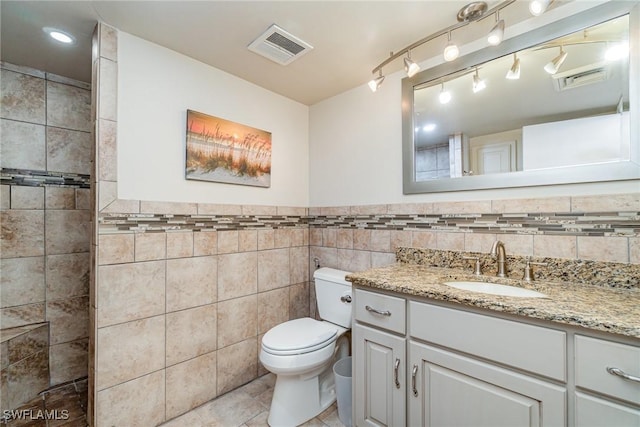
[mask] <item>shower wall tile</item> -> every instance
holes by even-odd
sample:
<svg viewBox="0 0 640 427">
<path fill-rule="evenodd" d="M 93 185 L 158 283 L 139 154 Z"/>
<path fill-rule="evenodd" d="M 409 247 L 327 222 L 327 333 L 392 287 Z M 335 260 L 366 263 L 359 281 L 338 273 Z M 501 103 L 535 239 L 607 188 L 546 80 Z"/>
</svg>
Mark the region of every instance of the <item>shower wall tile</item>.
<svg viewBox="0 0 640 427">
<path fill-rule="evenodd" d="M 97 176 L 99 180 L 113 181 L 117 181 L 117 123 L 109 120 L 100 119 L 100 124 L 98 132 L 98 155 Z"/>
<path fill-rule="evenodd" d="M 219 349 L 242 341 L 257 335 L 258 325 L 257 295 L 250 295 L 245 297 L 237 298 L 218 303 L 217 316 L 218 333 L 217 336 Z"/>
<path fill-rule="evenodd" d="M 261 292 L 290 285 L 289 258 L 289 249 L 275 249 L 258 252 L 258 291 Z"/>
<path fill-rule="evenodd" d="M 45 205 L 44 200 L 45 189 L 41 187 L 11 186 L 11 208 L 17 210 L 22 209 L 26 210 L 33 209 L 44 209 Z"/>
<path fill-rule="evenodd" d="M 91 99 L 89 90 L 51 81 L 48 81 L 46 85 L 47 107 L 47 125 L 62 128 L 77 130 L 87 132 L 91 132 Z"/>
<path fill-rule="evenodd" d="M 89 189 L 77 188 L 76 191 L 76 209 L 87 210 L 91 209 L 90 191 Z"/>
<path fill-rule="evenodd" d="M 45 324 L 13 338 L 8 341 L 8 360 L 9 364 L 14 364 L 36 353 L 48 350 L 49 342 L 49 331 Z"/>
<path fill-rule="evenodd" d="M 98 117 L 102 119 L 107 119 L 113 121 L 117 121 L 117 91 L 113 89 L 117 87 L 117 63 L 112 60 L 107 60 L 103 58 L 99 62 L 99 82 Z"/>
<path fill-rule="evenodd" d="M 80 296 L 82 297 L 68 298 L 59 300 L 47 301 L 46 306 L 46 320 L 50 322 L 50 329 L 51 337 L 50 341 L 51 345 L 77 340 L 88 336 L 89 316 L 89 296 Z"/>
<path fill-rule="evenodd" d="M 47 210 L 45 214 L 46 238 L 46 246 L 47 254 L 58 254 L 82 252 L 87 252 L 89 249 L 89 224 L 90 222 L 89 211 L 79 210 Z"/>
<path fill-rule="evenodd" d="M 258 333 L 261 334 L 266 332 L 273 327 L 279 324 L 289 320 L 290 316 L 289 309 L 289 298 L 290 286 L 270 291 L 258 293 L 257 298 L 257 317 Z"/>
<path fill-rule="evenodd" d="M 117 61 L 117 30 L 107 25 L 101 25 L 101 28 L 99 36 L 100 54 L 101 57 L 109 59 L 113 61 Z"/>
<path fill-rule="evenodd" d="M 217 308 L 215 303 L 195 308 L 169 313 L 166 316 L 166 365 L 168 366 L 217 350 Z"/>
<path fill-rule="evenodd" d="M 149 374 L 98 392 L 96 400 L 96 425 L 101 426 L 117 426 L 140 427 L 160 425 L 165 419 L 165 370 L 160 370 Z"/>
<path fill-rule="evenodd" d="M 41 189 L 45 190 L 45 205 L 46 209 L 69 210 L 76 208 L 76 189 L 69 187 L 47 187 Z"/>
<path fill-rule="evenodd" d="M 98 257 L 100 265 L 114 264 L 132 262 L 134 261 L 135 235 L 132 233 L 124 234 L 100 235 L 98 241 Z"/>
<path fill-rule="evenodd" d="M 217 264 L 215 256 L 204 257 L 184 258 L 167 260 L 166 295 L 166 308 L 167 312 L 175 311 L 193 307 L 215 303 L 218 295 L 217 286 Z"/>
<path fill-rule="evenodd" d="M 127 264 L 105 265 L 99 266 L 98 273 L 97 296 L 97 325 L 100 327 L 153 316 L 164 313 L 165 309 L 165 261 L 152 261 Z"/>
<path fill-rule="evenodd" d="M 54 127 L 47 127 L 47 171 L 74 173 L 79 174 L 90 174 L 91 170 L 91 133 Z"/>
<path fill-rule="evenodd" d="M 0 90 L 1 95 L 0 114 L 2 118 L 39 124 L 45 124 L 45 82 L 43 79 L 12 71 L 7 70 L 3 68 L 1 71 Z"/>
<path fill-rule="evenodd" d="M 97 358 L 99 362 L 96 367 L 96 390 L 103 390 L 108 388 L 164 368 L 165 364 L 165 315 L 153 317 L 98 329 L 97 336 Z M 138 390 L 138 394 L 145 395 L 148 393 L 142 393 Z"/>
<path fill-rule="evenodd" d="M 9 403 L 9 408 L 16 408 L 21 404 L 30 400 L 40 392 L 48 387 L 49 381 L 48 350 L 43 350 L 7 367 L 8 374 L 7 380 Z"/>
<path fill-rule="evenodd" d="M 257 338 L 255 337 L 221 349 L 217 351 L 217 394 L 219 395 L 231 390 L 252 380 L 257 377 L 258 353 L 257 349 L 258 347 Z"/>
<path fill-rule="evenodd" d="M 135 233 L 135 262 L 142 261 L 165 259 L 166 257 L 166 233 Z"/>
<path fill-rule="evenodd" d="M 83 253 L 51 255 L 46 257 L 46 292 L 47 300 L 51 300 L 69 298 L 88 295 L 89 291 L 90 257 L 88 252 Z"/>
<path fill-rule="evenodd" d="M 629 249 L 630 263 L 639 264 L 640 264 L 640 237 L 636 237 L 634 238 L 630 238 L 629 241 Z"/>
<path fill-rule="evenodd" d="M 194 248 L 194 233 L 189 230 L 188 231 L 168 232 L 166 235 L 167 258 L 177 258 L 192 257 Z"/>
<path fill-rule="evenodd" d="M 4 211 L 5 210 L 9 210 L 10 208 L 10 195 L 11 187 L 8 185 L 0 185 L 0 210 Z"/>
<path fill-rule="evenodd" d="M 244 253 L 219 255 L 218 260 L 218 300 L 221 301 L 257 293 L 257 276 L 258 272 L 257 260 L 258 256 L 256 252 L 248 252 Z"/>
<path fill-rule="evenodd" d="M 0 259 L 0 269 L 2 273 L 0 275 L 0 308 L 10 307 L 41 302 L 45 300 L 45 266 L 44 257 L 38 257 L 16 258 Z"/>
<path fill-rule="evenodd" d="M 179 364 L 166 368 L 166 414 L 167 418 L 172 418 L 184 413 L 216 397 L 216 388 L 212 385 L 216 383 L 217 360 L 216 352 L 212 352 Z"/>
<path fill-rule="evenodd" d="M 0 309 L 0 323 L 3 328 L 9 328 L 43 322 L 45 321 L 45 302 L 40 302 L 38 303 L 30 304 Z"/>
<path fill-rule="evenodd" d="M 51 384 L 59 384 L 87 376 L 88 372 L 88 338 L 78 340 L 54 345 L 49 348 L 49 356 Z"/>
<path fill-rule="evenodd" d="M 2 226 L 0 245 L 0 253 L 3 258 L 40 256 L 44 255 L 44 212 L 40 210 L 9 210 L 0 212 L 0 222 Z"/>
</svg>

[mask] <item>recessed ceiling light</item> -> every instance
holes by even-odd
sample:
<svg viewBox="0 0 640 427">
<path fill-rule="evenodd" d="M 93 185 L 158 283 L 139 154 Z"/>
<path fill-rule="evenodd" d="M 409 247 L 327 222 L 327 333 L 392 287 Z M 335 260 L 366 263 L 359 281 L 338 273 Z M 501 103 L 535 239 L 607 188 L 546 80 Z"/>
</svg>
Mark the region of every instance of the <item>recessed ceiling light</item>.
<svg viewBox="0 0 640 427">
<path fill-rule="evenodd" d="M 49 27 L 44 27 L 43 30 L 46 33 L 52 38 L 62 43 L 67 44 L 72 44 L 75 42 L 75 38 L 70 34 L 58 29 Z"/>
</svg>

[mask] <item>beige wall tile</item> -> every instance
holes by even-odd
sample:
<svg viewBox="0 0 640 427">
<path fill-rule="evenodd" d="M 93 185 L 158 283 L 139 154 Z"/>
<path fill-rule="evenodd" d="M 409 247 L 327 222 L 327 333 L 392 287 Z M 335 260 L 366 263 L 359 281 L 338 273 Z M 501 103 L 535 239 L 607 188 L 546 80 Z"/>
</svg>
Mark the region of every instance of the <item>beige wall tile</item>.
<svg viewBox="0 0 640 427">
<path fill-rule="evenodd" d="M 162 201 L 146 201 L 142 200 L 140 203 L 140 213 L 159 214 L 188 215 L 193 215 L 197 214 L 197 203 L 164 202 Z"/>
<path fill-rule="evenodd" d="M 371 245 L 369 250 L 373 251 L 384 252 L 390 252 L 390 247 L 391 235 L 389 230 L 371 230 Z"/>
<path fill-rule="evenodd" d="M 338 216 L 350 215 L 350 206 L 334 206 L 332 207 L 327 207 L 315 208 L 317 212 L 313 214 L 315 215 Z M 317 211 L 319 208 L 319 214 Z"/>
<path fill-rule="evenodd" d="M 45 266 L 44 257 L 35 257 L 0 259 L 0 306 L 2 308 L 35 303 L 45 301 Z"/>
<path fill-rule="evenodd" d="M 387 205 L 360 205 L 358 206 L 350 206 L 350 214 L 355 215 L 366 215 L 387 214 Z"/>
<path fill-rule="evenodd" d="M 49 334 L 47 324 L 42 324 L 39 326 L 32 326 L 20 328 L 23 333 L 12 337 L 7 343 L 7 361 L 9 365 L 17 362 L 34 353 L 44 350 L 48 350 L 49 340 Z"/>
<path fill-rule="evenodd" d="M 630 194 L 608 195 L 584 196 L 575 196 L 571 198 L 571 212 L 638 212 L 640 204 L 640 193 L 632 193 Z"/>
<path fill-rule="evenodd" d="M 3 328 L 9 328 L 43 322 L 45 321 L 45 302 L 40 302 L 38 303 L 30 304 L 0 309 L 0 323 Z"/>
<path fill-rule="evenodd" d="M 258 248 L 258 237 L 257 239 L 258 231 L 256 230 L 240 230 L 238 233 L 238 251 L 243 252 L 256 251 Z"/>
<path fill-rule="evenodd" d="M 8 371 L 7 380 L 9 392 L 9 408 L 16 408 L 31 400 L 42 390 L 49 386 L 48 353 L 45 349 L 14 364 L 9 366 Z"/>
<path fill-rule="evenodd" d="M 317 246 L 322 246 L 323 244 L 323 230 L 321 229 L 315 228 L 311 228 L 309 233 L 310 239 L 310 245 Z"/>
<path fill-rule="evenodd" d="M 276 206 L 251 205 L 242 205 L 242 215 L 277 215 L 277 210 Z"/>
<path fill-rule="evenodd" d="M 497 213 L 527 213 L 570 212 L 570 197 L 550 197 L 546 198 L 535 198 L 521 199 L 499 200 L 494 200 L 491 202 L 492 206 L 492 212 Z"/>
<path fill-rule="evenodd" d="M 461 233 L 464 237 L 464 250 L 468 252 L 488 253 L 496 240 L 502 240 L 503 235 L 497 235 L 492 233 L 488 234 L 484 233 Z M 506 253 L 511 254 L 511 251 Z"/>
<path fill-rule="evenodd" d="M 353 249 L 364 250 L 369 250 L 371 245 L 371 230 L 363 229 L 354 229 L 353 232 Z"/>
<path fill-rule="evenodd" d="M 9 185 L 0 185 L 0 210 L 4 211 L 5 210 L 9 210 L 10 208 L 10 189 L 11 189 Z"/>
<path fill-rule="evenodd" d="M 257 302 L 257 295 L 250 295 L 248 296 L 229 300 L 218 303 L 217 321 L 218 329 L 218 349 L 237 343 L 257 335 L 258 325 L 257 317 L 258 313 Z"/>
<path fill-rule="evenodd" d="M 166 233 L 162 232 L 154 233 L 151 232 L 147 233 L 135 233 L 135 262 L 153 260 L 158 260 L 166 258 Z"/>
<path fill-rule="evenodd" d="M 437 243 L 436 232 L 430 231 L 412 231 L 412 242 L 411 246 L 417 248 L 422 248 L 437 249 Z"/>
<path fill-rule="evenodd" d="M 72 130 L 53 127 L 48 126 L 46 138 L 47 142 L 47 167 L 48 171 L 67 172 L 81 174 L 89 174 L 91 171 L 91 147 L 92 141 L 90 132 Z"/>
<path fill-rule="evenodd" d="M 230 205 L 216 204 L 198 203 L 198 215 L 242 215 L 242 209 L 240 205 Z"/>
<path fill-rule="evenodd" d="M 256 252 L 247 252 L 244 253 L 219 255 L 218 260 L 218 300 L 221 301 L 257 293 L 257 260 L 258 256 Z"/>
<path fill-rule="evenodd" d="M 289 229 L 290 233 L 290 244 L 292 247 L 301 246 L 308 244 L 309 243 L 305 243 L 305 231 L 308 235 L 308 229 L 304 228 L 292 228 L 294 229 Z"/>
<path fill-rule="evenodd" d="M 238 252 L 239 244 L 238 230 L 232 230 L 230 231 L 218 231 L 217 243 L 218 245 L 218 254 L 230 253 L 234 253 Z"/>
<path fill-rule="evenodd" d="M 175 258 L 192 257 L 194 248 L 194 233 L 191 231 L 182 231 L 178 232 L 168 232 L 166 235 L 167 243 L 167 258 Z"/>
<path fill-rule="evenodd" d="M 502 240 L 505 245 L 506 250 L 508 255 L 529 256 L 533 256 L 533 247 L 534 235 L 528 234 L 504 234 L 499 236 L 500 240 Z"/>
<path fill-rule="evenodd" d="M 464 250 L 465 238 L 464 233 L 460 233 L 438 232 L 436 235 L 436 244 L 438 249 L 445 250 L 462 251 Z"/>
<path fill-rule="evenodd" d="M 76 209 L 76 189 L 65 187 L 46 187 L 45 198 L 45 205 L 47 209 Z"/>
<path fill-rule="evenodd" d="M 73 211 L 57 210 L 49 210 L 45 212 L 46 240 L 46 246 L 47 254 L 59 254 L 81 252 L 87 252 L 89 249 L 89 226 L 90 218 L 89 211 L 71 210 Z"/>
<path fill-rule="evenodd" d="M 295 319 L 310 316 L 310 310 L 309 283 L 307 282 L 291 285 L 289 288 L 289 319 Z"/>
<path fill-rule="evenodd" d="M 310 270 L 309 270 L 312 275 L 315 270 L 314 260 L 316 257 L 319 261 L 321 267 L 329 267 L 338 268 L 338 253 L 339 249 L 335 248 L 328 248 L 312 246 L 310 249 Z"/>
<path fill-rule="evenodd" d="M 290 287 L 286 287 L 280 289 L 264 292 L 258 294 L 258 322 L 258 333 L 261 334 L 266 332 L 273 327 L 289 320 L 289 295 Z"/>
<path fill-rule="evenodd" d="M 77 297 L 50 301 L 46 301 L 46 319 L 50 325 L 50 344 L 52 345 L 76 340 L 88 337 L 89 333 L 89 296 L 81 296 Z"/>
<path fill-rule="evenodd" d="M 98 329 L 97 338 L 96 390 L 104 390 L 114 386 L 164 368 L 165 364 L 165 316 L 158 316 Z M 149 395 L 137 389 L 136 393 L 143 395 Z"/>
<path fill-rule="evenodd" d="M 100 56 L 109 59 L 113 61 L 117 61 L 117 30 L 103 23 L 100 24 L 99 40 L 100 52 L 99 51 Z"/>
<path fill-rule="evenodd" d="M 392 230 L 390 233 L 390 251 L 395 253 L 396 250 L 400 247 L 412 247 L 412 232 L 407 230 Z"/>
<path fill-rule="evenodd" d="M 0 223 L 2 224 L 0 244 L 0 253 L 3 258 L 40 256 L 44 255 L 44 212 L 40 210 L 11 210 L 0 212 Z"/>
<path fill-rule="evenodd" d="M 111 181 L 99 180 L 97 187 L 97 202 L 99 211 L 110 212 L 117 212 L 110 208 L 110 205 L 117 202 L 117 196 L 118 192 L 117 187 L 117 182 Z"/>
<path fill-rule="evenodd" d="M 543 235 L 534 235 L 533 240 L 533 255 L 537 257 L 550 257 L 572 259 L 576 259 L 577 255 L 577 241 L 575 236 L 565 236 Z"/>
<path fill-rule="evenodd" d="M 335 229 L 325 228 L 327 229 L 322 229 L 322 245 L 325 247 L 337 247 L 337 230 Z"/>
<path fill-rule="evenodd" d="M 367 251 L 358 250 L 338 249 L 338 259 L 337 268 L 343 270 L 353 272 L 362 271 L 372 267 L 371 260 L 371 252 Z"/>
<path fill-rule="evenodd" d="M 82 188 L 77 188 L 75 192 L 75 203 L 76 209 L 87 210 L 92 209 L 91 204 L 90 197 L 90 193 L 91 193 L 90 189 Z"/>
<path fill-rule="evenodd" d="M 610 262 L 629 263 L 629 253 L 628 238 L 624 237 L 603 237 L 577 236 L 578 259 L 594 260 Z"/>
<path fill-rule="evenodd" d="M 630 263 L 635 264 L 640 264 L 640 237 L 630 237 L 629 240 Z"/>
<path fill-rule="evenodd" d="M 194 256 L 213 255 L 217 254 L 217 243 L 218 233 L 215 231 L 201 231 L 193 233 L 194 245 Z"/>
<path fill-rule="evenodd" d="M 167 260 L 167 273 L 166 294 L 167 298 L 166 307 L 167 311 L 175 311 L 213 303 L 217 301 L 218 294 L 217 287 L 217 270 L 218 272 L 217 260 L 215 256 L 209 256 L 207 257 L 198 257 Z"/>
<path fill-rule="evenodd" d="M 140 201 L 136 200 L 113 199 L 110 203 L 106 208 L 100 210 L 105 213 L 140 213 Z M 101 183 L 108 182 L 110 181 L 101 181 Z M 118 193 L 116 191 L 114 194 Z"/>
<path fill-rule="evenodd" d="M 389 214 L 402 214 L 406 215 L 411 214 L 429 214 L 433 213 L 433 203 L 407 203 L 405 204 L 393 204 L 387 205 L 387 210 Z"/>
<path fill-rule="evenodd" d="M 492 213 L 491 200 L 486 200 L 484 201 L 476 201 L 454 202 L 438 202 L 433 204 L 433 213 L 438 214 L 446 214 L 477 213 L 475 214 L 484 213 Z"/>
<path fill-rule="evenodd" d="M 309 276 L 309 251 L 308 247 L 303 246 L 299 247 L 292 247 L 290 250 L 290 282 L 293 284 L 304 282 L 308 280 Z"/>
<path fill-rule="evenodd" d="M 167 418 L 172 418 L 191 410 L 210 400 L 214 399 L 217 395 L 215 385 L 216 381 L 217 361 L 216 353 L 212 352 L 173 366 L 167 368 L 166 373 L 166 414 Z"/>
<path fill-rule="evenodd" d="M 371 266 L 374 268 L 378 267 L 387 266 L 396 263 L 395 253 L 391 253 L 371 252 Z"/>
<path fill-rule="evenodd" d="M 165 419 L 165 371 L 161 370 L 125 383 L 98 392 L 96 402 L 96 426 L 115 426 L 142 427 L 160 425 Z"/>
<path fill-rule="evenodd" d="M 351 229 L 344 229 L 340 228 L 336 230 L 336 247 L 346 249 L 353 249 L 354 239 L 354 231 Z"/>
<path fill-rule="evenodd" d="M 49 359 L 51 380 L 51 384 L 55 385 L 80 378 L 88 375 L 88 338 L 79 340 L 50 346 L 49 353 Z"/>
<path fill-rule="evenodd" d="M 133 262 L 134 260 L 135 235 L 132 232 L 127 234 L 120 234 L 100 235 L 98 239 L 98 263 L 101 265 L 123 263 Z"/>
<path fill-rule="evenodd" d="M 11 198 L 11 209 L 44 209 L 44 201 L 45 187 L 14 186 L 10 186 Z"/>
<path fill-rule="evenodd" d="M 101 327 L 157 315 L 163 313 L 165 309 L 165 261 L 152 261 L 136 263 L 99 266 L 98 273 L 97 294 L 97 326 Z"/>
<path fill-rule="evenodd" d="M 99 71 L 98 88 L 99 91 L 97 111 L 97 117 L 103 119 L 117 121 L 117 63 L 102 57 L 98 62 Z"/>
<path fill-rule="evenodd" d="M 275 234 L 273 229 L 266 229 L 264 230 L 258 230 L 258 250 L 271 249 L 275 248 Z"/>
<path fill-rule="evenodd" d="M 222 349 L 218 350 L 217 355 L 218 359 L 217 382 L 217 395 L 222 394 L 250 381 L 257 377 L 257 365 L 258 361 L 257 344 L 257 339 L 255 337 Z"/>
<path fill-rule="evenodd" d="M 12 71 L 2 69 L 1 72 L 0 88 L 1 102 L 0 114 L 2 118 L 15 120 L 32 123 L 45 124 L 45 82 L 43 79 Z"/>
<path fill-rule="evenodd" d="M 47 95 L 46 101 L 47 105 L 47 125 L 61 128 L 70 129 L 87 132 L 91 132 L 91 95 L 89 90 L 84 89 L 69 85 L 51 81 L 47 81 L 46 87 Z"/>
<path fill-rule="evenodd" d="M 305 216 L 307 212 L 307 208 L 303 207 L 295 207 L 277 206 L 277 215 L 296 216 Z"/>
<path fill-rule="evenodd" d="M 166 365 L 169 366 L 192 358 L 216 350 L 217 346 L 217 308 L 215 303 L 203 306 L 166 314 L 166 337 L 167 341 L 166 356 Z"/>
<path fill-rule="evenodd" d="M 257 262 L 258 270 L 258 291 L 260 292 L 282 287 L 290 285 L 289 249 L 275 249 L 258 252 L 258 258 Z"/>
<path fill-rule="evenodd" d="M 2 168 L 9 168 L 39 170 L 46 170 L 46 147 L 45 126 L 26 122 L 3 119 L 0 122 L 0 131 L 2 135 L 0 142 L 0 149 L 2 153 L 0 164 Z"/>
<path fill-rule="evenodd" d="M 98 135 L 98 158 L 97 175 L 99 180 L 117 181 L 117 123 L 113 121 L 102 119 L 99 120 Z"/>
<path fill-rule="evenodd" d="M 287 248 L 291 246 L 291 235 L 292 229 L 288 228 L 284 228 L 280 229 L 274 229 L 274 248 Z"/>
</svg>

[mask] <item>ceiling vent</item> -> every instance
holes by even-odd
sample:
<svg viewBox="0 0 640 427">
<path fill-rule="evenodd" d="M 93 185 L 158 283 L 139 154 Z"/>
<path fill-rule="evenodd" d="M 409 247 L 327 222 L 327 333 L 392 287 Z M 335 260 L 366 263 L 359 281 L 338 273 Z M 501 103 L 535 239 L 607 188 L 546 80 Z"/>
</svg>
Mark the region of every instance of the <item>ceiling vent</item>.
<svg viewBox="0 0 640 427">
<path fill-rule="evenodd" d="M 553 81 L 555 90 L 560 92 L 566 90 L 608 80 L 608 72 L 607 68 L 603 62 L 600 62 L 553 75 Z"/>
<path fill-rule="evenodd" d="M 248 49 L 269 59 L 281 65 L 287 65 L 305 54 L 313 48 L 311 45 L 296 37 L 274 24 L 248 46 Z"/>
</svg>

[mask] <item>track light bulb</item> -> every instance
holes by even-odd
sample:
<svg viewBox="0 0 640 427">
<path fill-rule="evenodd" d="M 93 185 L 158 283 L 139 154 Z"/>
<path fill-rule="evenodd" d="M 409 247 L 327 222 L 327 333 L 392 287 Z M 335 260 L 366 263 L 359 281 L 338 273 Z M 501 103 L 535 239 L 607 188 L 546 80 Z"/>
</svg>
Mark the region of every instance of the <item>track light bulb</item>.
<svg viewBox="0 0 640 427">
<path fill-rule="evenodd" d="M 443 55 L 445 60 L 445 61 L 449 62 L 455 60 L 459 55 L 459 49 L 457 45 L 451 40 L 451 33 L 449 30 L 448 37 L 448 42 L 444 49 Z"/>
<path fill-rule="evenodd" d="M 547 9 L 551 2 L 551 0 L 532 0 L 529 4 L 529 10 L 531 14 L 535 16 L 539 16 L 544 13 Z"/>
<path fill-rule="evenodd" d="M 450 102 L 452 97 L 450 92 L 446 91 L 445 92 L 444 85 L 443 83 L 442 86 L 441 91 L 439 95 L 439 100 L 441 104 L 446 104 L 449 102 Z"/>
<path fill-rule="evenodd" d="M 499 20 L 493 28 L 489 33 L 487 37 L 487 40 L 489 44 L 494 46 L 499 45 L 502 41 L 504 37 L 504 29 L 505 25 L 504 20 Z"/>
<path fill-rule="evenodd" d="M 385 78 L 382 74 L 382 70 L 380 70 L 379 75 L 377 78 L 375 78 L 368 82 L 368 85 L 372 92 L 376 92 L 382 84 Z"/>
<path fill-rule="evenodd" d="M 548 73 L 553 75 L 553 74 L 557 73 L 558 70 L 565 60 L 567 56 L 567 54 L 563 49 L 561 45 L 560 50 L 560 54 L 557 56 L 544 66 L 544 70 Z"/>
<path fill-rule="evenodd" d="M 615 44 L 608 48 L 605 53 L 605 60 L 609 61 L 613 61 L 621 59 L 629 56 L 629 45 L 627 41 Z"/>
<path fill-rule="evenodd" d="M 410 52 L 408 52 L 408 54 L 406 58 L 404 58 L 404 68 L 406 73 L 409 78 L 413 77 L 419 70 L 420 72 L 420 67 L 415 62 L 411 60 Z"/>
<path fill-rule="evenodd" d="M 474 93 L 476 93 L 486 88 L 486 83 L 484 80 L 480 79 L 478 74 L 478 70 L 476 68 L 476 72 L 473 78 L 473 84 L 472 89 Z"/>
<path fill-rule="evenodd" d="M 506 75 L 506 79 L 512 80 L 516 80 L 520 78 L 520 59 L 516 57 L 518 56 L 514 53 L 514 61 L 511 67 L 508 71 Z"/>
</svg>

